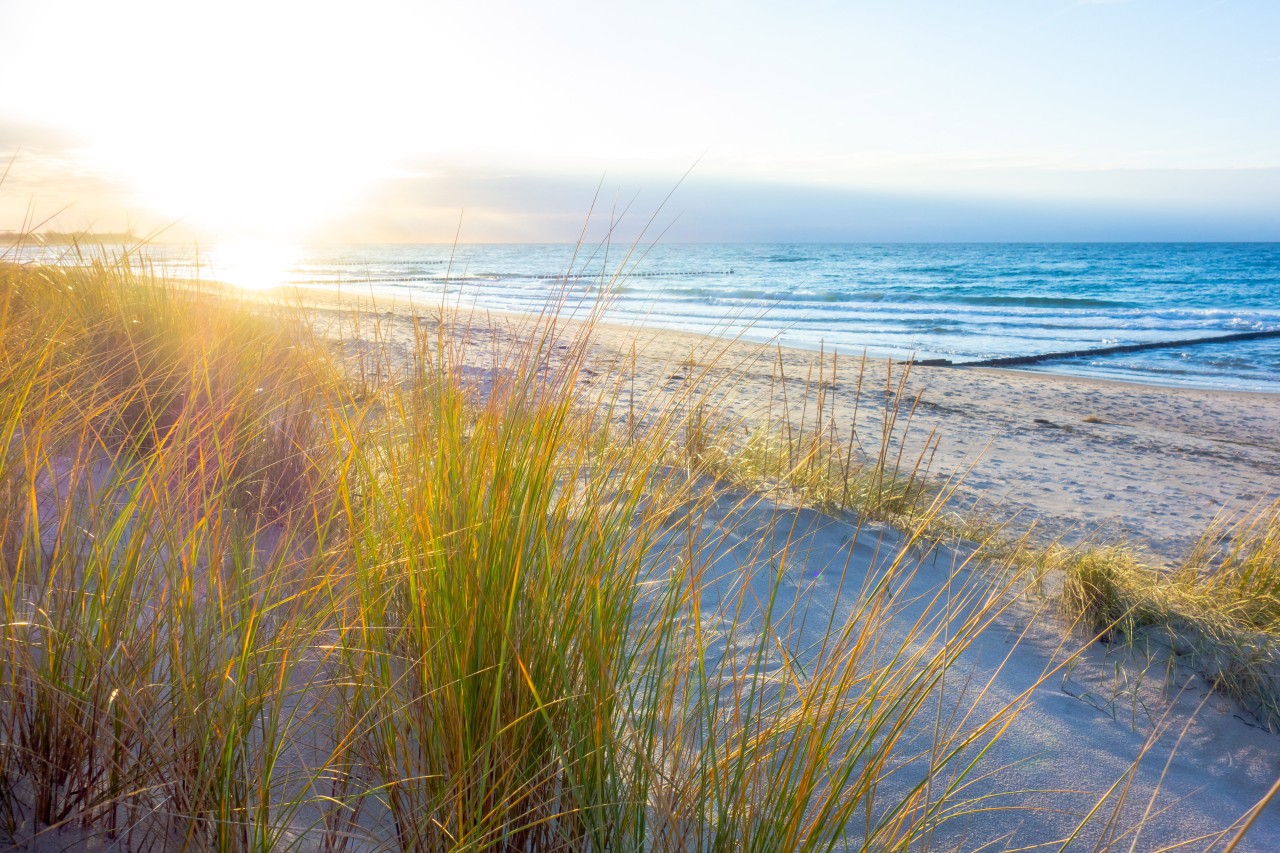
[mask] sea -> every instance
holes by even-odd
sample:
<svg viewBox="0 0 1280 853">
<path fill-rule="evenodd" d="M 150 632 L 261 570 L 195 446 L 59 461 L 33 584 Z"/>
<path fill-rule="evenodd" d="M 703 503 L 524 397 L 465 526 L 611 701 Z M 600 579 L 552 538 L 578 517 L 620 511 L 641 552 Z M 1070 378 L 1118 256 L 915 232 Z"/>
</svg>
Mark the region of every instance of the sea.
<svg viewBox="0 0 1280 853">
<path fill-rule="evenodd" d="M 603 300 L 605 319 L 843 353 L 964 362 L 1280 329 L 1280 243 L 792 244 L 656 244 L 621 246 L 525 245 L 373 245 L 314 247 L 273 258 L 269 282 L 412 298 L 426 307 L 442 302 L 497 311 L 537 312 L 553 300 L 563 300 L 562 314 L 586 313 Z M 1280 338 L 1050 360 L 1024 369 L 1162 385 L 1280 393 Z M 214 249 L 195 254 L 190 247 L 153 245 L 146 251 L 163 271 L 261 287 L 264 269 L 243 270 L 255 255 Z M 26 260 L 59 249 L 27 246 Z"/>
</svg>

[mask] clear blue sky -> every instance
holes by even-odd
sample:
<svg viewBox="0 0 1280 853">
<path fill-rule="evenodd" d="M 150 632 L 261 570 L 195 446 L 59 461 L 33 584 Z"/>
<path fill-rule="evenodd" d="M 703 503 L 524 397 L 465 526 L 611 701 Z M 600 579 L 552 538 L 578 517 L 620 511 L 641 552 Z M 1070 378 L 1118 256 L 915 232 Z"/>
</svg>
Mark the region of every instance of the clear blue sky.
<svg viewBox="0 0 1280 853">
<path fill-rule="evenodd" d="M 0 155 L 17 157 L 0 193 L 0 228 L 17 227 L 31 204 L 39 217 L 63 208 L 60 226 L 145 227 L 178 221 L 173 233 L 219 238 L 451 240 L 461 214 L 463 240 L 572 240 L 603 175 L 600 210 L 635 201 L 626 222 L 638 227 L 691 165 L 698 164 L 659 217 L 672 240 L 1280 239 L 1280 3 L 1263 0 L 898 0 L 804 3 L 506 3 L 117 3 L 0 1 Z"/>
</svg>

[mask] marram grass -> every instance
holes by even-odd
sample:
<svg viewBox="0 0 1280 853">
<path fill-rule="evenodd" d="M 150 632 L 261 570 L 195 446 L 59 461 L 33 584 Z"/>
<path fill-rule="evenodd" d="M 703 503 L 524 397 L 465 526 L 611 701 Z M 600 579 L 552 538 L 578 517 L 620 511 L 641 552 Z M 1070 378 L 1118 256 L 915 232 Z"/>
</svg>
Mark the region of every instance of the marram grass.
<svg viewBox="0 0 1280 853">
<path fill-rule="evenodd" d="M 1151 635 L 1170 647 L 1179 658 L 1206 677 L 1215 688 L 1239 700 L 1266 727 L 1280 730 L 1280 504 L 1269 504 L 1236 519 L 1224 518 L 1211 527 L 1181 566 L 1171 571 L 1147 566 L 1121 547 L 1100 547 L 1055 553 L 1049 563 L 1064 571 L 1063 600 L 1068 613 L 1084 622 L 1090 630 L 1115 633 L 1130 643 Z"/>
<path fill-rule="evenodd" d="M 1008 724 L 1017 706 L 954 729 L 935 699 L 951 664 L 998 612 L 1014 579 L 999 573 L 946 593 L 950 622 L 920 618 L 885 634 L 893 618 L 918 602 L 903 597 L 940 495 L 925 484 L 926 458 L 904 460 L 895 435 L 900 403 L 886 408 L 882 436 L 836 436 L 821 414 L 734 442 L 716 426 L 696 388 L 635 413 L 621 402 L 622 377 L 582 390 L 592 324 L 562 326 L 550 311 L 476 369 L 464 317 L 417 325 L 407 342 L 365 325 L 360 370 L 349 369 L 300 312 L 241 303 L 224 293 L 160 279 L 129 262 L 94 260 L 65 268 L 0 266 L 0 844 L 39 841 L 125 850 L 673 850 L 916 849 L 949 817 L 984 807 L 964 799 L 973 757 Z M 782 486 L 805 503 L 901 520 L 906 532 L 880 572 L 863 579 L 851 614 L 830 617 L 808 668 L 798 664 L 806 615 L 782 580 L 800 545 L 750 553 L 767 570 L 736 596 L 711 598 L 729 524 L 767 504 L 747 491 L 725 492 L 725 481 Z M 1240 575 L 1257 578 L 1242 550 Z"/>
</svg>

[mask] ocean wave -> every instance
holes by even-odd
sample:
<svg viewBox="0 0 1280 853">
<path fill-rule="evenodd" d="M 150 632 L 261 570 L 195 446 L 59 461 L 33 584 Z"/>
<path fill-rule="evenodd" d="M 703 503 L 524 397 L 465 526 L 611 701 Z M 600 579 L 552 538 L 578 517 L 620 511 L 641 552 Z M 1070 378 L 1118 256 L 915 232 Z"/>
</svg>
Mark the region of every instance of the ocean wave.
<svg viewBox="0 0 1280 853">
<path fill-rule="evenodd" d="M 834 290 L 802 290 L 788 291 L 775 289 L 683 287 L 644 288 L 622 285 L 615 290 L 622 295 L 632 295 L 648 298 L 704 300 L 711 304 L 722 304 L 731 301 L 751 301 L 784 305 L 788 303 L 827 303 L 856 301 L 851 293 Z"/>
<path fill-rule="evenodd" d="M 955 301 L 967 304 L 999 306 L 1057 308 L 1135 308 L 1134 303 L 1094 298 L 1055 296 L 1051 297 L 1041 296 L 1015 296 L 986 295 L 982 296 L 959 296 Z"/>
<path fill-rule="evenodd" d="M 1190 375 L 1197 372 L 1186 368 L 1177 368 L 1161 366 L 1145 361 L 1117 361 L 1113 362 L 1101 359 L 1088 361 L 1087 365 L 1092 368 L 1101 369 L 1121 370 L 1138 374 L 1150 374 L 1180 376 Z"/>
<path fill-rule="evenodd" d="M 970 326 L 972 323 L 962 318 L 950 317 L 924 316 L 922 317 L 900 317 L 901 321 L 909 325 L 930 326 L 942 326 L 954 328 Z"/>
</svg>

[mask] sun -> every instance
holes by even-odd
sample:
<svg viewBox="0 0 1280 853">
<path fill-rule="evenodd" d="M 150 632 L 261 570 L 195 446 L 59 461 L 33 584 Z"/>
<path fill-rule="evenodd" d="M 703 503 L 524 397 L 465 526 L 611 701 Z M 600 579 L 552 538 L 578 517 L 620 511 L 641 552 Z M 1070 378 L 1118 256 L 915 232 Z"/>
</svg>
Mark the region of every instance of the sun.
<svg viewBox="0 0 1280 853">
<path fill-rule="evenodd" d="M 304 127 L 256 124 L 257 130 L 267 135 L 256 139 L 248 129 L 255 126 L 253 118 L 241 118 L 220 128 L 184 134 L 181 145 L 154 145 L 147 139 L 125 137 L 123 144 L 101 143 L 89 150 L 108 172 L 116 174 L 131 187 L 140 205 L 218 239 L 296 240 L 310 228 L 337 213 L 375 179 L 373 164 L 367 159 L 347 163 L 323 144 L 308 143 Z"/>
<path fill-rule="evenodd" d="M 406 55 L 395 39 L 406 38 L 405 27 L 385 27 L 385 37 L 376 38 L 378 17 L 312 13 L 310 3 L 257 4 L 233 0 L 214 11 L 197 4 L 136 3 L 132 14 L 97 4 L 79 3 L 59 52 L 79 61 L 39 63 L 40 86 L 12 87 L 17 111 L 33 120 L 68 129 L 81 144 L 75 150 L 76 165 L 124 190 L 136 206 L 211 239 L 287 241 L 303 238 L 312 227 L 342 213 L 390 172 L 407 140 L 424 136 L 404 131 L 404 116 L 421 116 L 420 110 L 406 109 L 401 74 L 377 73 L 379 55 Z M 52 21 L 37 18 L 27 25 L 32 28 Z"/>
</svg>

